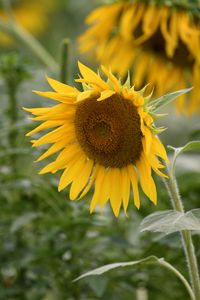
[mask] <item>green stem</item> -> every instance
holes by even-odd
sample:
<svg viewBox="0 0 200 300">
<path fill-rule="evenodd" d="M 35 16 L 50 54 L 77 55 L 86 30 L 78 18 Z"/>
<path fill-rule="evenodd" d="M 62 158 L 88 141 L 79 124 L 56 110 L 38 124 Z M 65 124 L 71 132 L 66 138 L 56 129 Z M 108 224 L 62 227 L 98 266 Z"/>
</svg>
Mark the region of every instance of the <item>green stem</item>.
<svg viewBox="0 0 200 300">
<path fill-rule="evenodd" d="M 183 245 L 189 271 L 191 283 L 194 291 L 195 297 L 196 300 L 200 300 L 200 283 L 199 274 L 196 256 L 191 234 L 192 233 L 188 230 L 183 230 L 181 233 Z M 184 209 L 178 187 L 177 182 L 172 168 L 171 172 L 166 164 L 165 163 L 168 177 L 170 177 L 168 179 L 164 179 L 165 187 L 166 185 L 172 204 L 173 208 L 177 211 L 184 213 Z"/>
<path fill-rule="evenodd" d="M 9 0 L 2 0 L 3 7 L 5 12 L 10 19 L 14 19 L 15 17 L 12 10 L 11 4 Z"/>
<path fill-rule="evenodd" d="M 68 65 L 69 61 L 68 56 L 69 58 L 69 52 L 70 40 L 68 39 L 64 39 L 62 42 L 61 47 L 61 51 L 60 68 L 60 78 L 61 82 L 66 83 L 67 83 L 68 79 Z"/>
<path fill-rule="evenodd" d="M 46 65 L 52 72 L 57 72 L 59 68 L 58 64 L 57 63 L 54 59 L 42 45 L 35 39 L 33 35 L 32 35 L 22 27 L 16 22 L 14 20 L 10 20 L 7 22 L 5 22 L 1 20 L 0 23 L 0 28 L 1 28 L 12 35 L 16 38 L 23 42 L 26 46 L 28 46 L 34 54 L 38 57 L 40 61 Z"/>
<path fill-rule="evenodd" d="M 191 288 L 191 287 L 188 282 L 182 274 L 175 268 L 170 264 L 163 259 L 159 259 L 159 262 L 162 266 L 171 271 L 180 279 L 185 286 L 190 296 L 191 300 L 198 300 L 194 298 L 196 297 L 195 296 L 192 289 Z"/>
</svg>

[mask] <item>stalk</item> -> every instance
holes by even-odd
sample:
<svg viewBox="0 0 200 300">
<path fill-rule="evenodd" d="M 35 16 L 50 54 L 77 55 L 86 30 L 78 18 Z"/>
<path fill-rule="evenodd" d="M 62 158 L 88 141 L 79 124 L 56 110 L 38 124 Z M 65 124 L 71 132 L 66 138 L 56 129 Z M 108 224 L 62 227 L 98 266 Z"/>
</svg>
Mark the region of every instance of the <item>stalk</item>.
<svg viewBox="0 0 200 300">
<path fill-rule="evenodd" d="M 70 40 L 68 39 L 64 39 L 62 42 L 61 46 L 61 50 L 60 67 L 60 78 L 61 82 L 65 83 L 65 85 L 68 81 L 69 71 L 68 63 L 69 65 L 69 54 Z"/>
<path fill-rule="evenodd" d="M 200 281 L 198 268 L 197 259 L 195 253 L 194 245 L 192 239 L 191 232 L 188 230 L 183 230 L 181 233 L 183 246 L 187 262 L 188 269 L 189 271 L 190 279 L 195 296 L 195 299 L 198 300 L 200 299 Z M 165 164 L 168 177 L 170 178 L 166 179 L 163 179 L 169 195 L 170 197 L 173 208 L 177 211 L 184 213 L 184 209 L 181 197 L 179 191 L 173 168 L 172 168 L 171 172 L 165 162 L 162 162 Z"/>
<path fill-rule="evenodd" d="M 0 28 L 7 32 L 22 42 L 34 53 L 37 58 L 53 72 L 57 72 L 59 68 L 58 64 L 45 48 L 39 43 L 35 37 L 18 24 L 13 18 L 6 22 L 1 20 L 0 21 Z"/>
</svg>

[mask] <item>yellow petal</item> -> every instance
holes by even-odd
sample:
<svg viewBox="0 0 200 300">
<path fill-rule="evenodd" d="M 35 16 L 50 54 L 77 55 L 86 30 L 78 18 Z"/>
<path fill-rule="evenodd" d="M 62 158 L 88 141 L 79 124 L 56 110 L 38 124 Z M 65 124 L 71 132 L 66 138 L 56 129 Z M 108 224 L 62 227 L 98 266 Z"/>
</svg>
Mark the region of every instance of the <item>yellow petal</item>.
<svg viewBox="0 0 200 300">
<path fill-rule="evenodd" d="M 121 182 L 120 169 L 116 168 L 112 168 L 110 171 L 111 186 L 110 187 L 110 201 L 112 209 L 116 217 L 118 217 L 122 201 L 120 188 Z"/>
<path fill-rule="evenodd" d="M 105 172 L 102 184 L 101 197 L 99 203 L 101 210 L 105 205 L 108 200 L 109 200 L 110 194 L 110 184 L 111 184 L 109 175 L 110 169 L 106 170 L 105 168 Z"/>
<path fill-rule="evenodd" d="M 101 92 L 101 96 L 96 100 L 98 101 L 102 101 L 106 99 L 111 97 L 111 96 L 115 94 L 115 91 L 108 90 L 104 90 L 106 91 Z"/>
<path fill-rule="evenodd" d="M 42 115 L 49 112 L 51 109 L 51 107 L 43 108 L 45 107 L 39 108 L 24 108 L 23 106 L 23 110 L 24 110 L 31 113 L 35 115 Z"/>
<path fill-rule="evenodd" d="M 77 89 L 66 84 L 64 84 L 58 81 L 48 77 L 46 77 L 49 84 L 57 93 L 66 94 L 70 93 L 74 93 L 78 94 L 80 92 Z"/>
<path fill-rule="evenodd" d="M 54 163 L 54 169 L 52 169 L 52 171 L 62 169 L 64 169 L 71 160 L 77 159 L 83 155 L 82 150 L 74 143 L 75 144 L 71 144 L 67 145 L 65 149 L 59 154 Z"/>
<path fill-rule="evenodd" d="M 150 151 L 152 143 L 152 134 L 150 130 L 144 125 L 142 127 L 142 132 L 144 136 L 142 139 L 142 141 L 144 145 L 144 150 L 147 155 Z"/>
<path fill-rule="evenodd" d="M 140 206 L 140 198 L 138 188 L 138 179 L 135 169 L 133 165 L 129 165 L 127 168 L 127 170 L 129 174 L 132 186 L 134 198 L 134 203 L 135 205 L 139 210 Z"/>
<path fill-rule="evenodd" d="M 101 191 L 103 188 L 102 184 L 105 173 L 105 168 L 101 166 L 99 166 L 97 175 L 96 176 L 95 187 L 95 191 L 93 197 L 91 201 L 90 208 L 90 213 L 92 213 L 93 212 L 95 207 L 98 203 L 100 201 L 101 195 Z"/>
<path fill-rule="evenodd" d="M 99 93 L 98 91 L 91 90 L 89 91 L 85 91 L 79 94 L 77 98 L 77 101 L 82 101 L 89 98 L 94 97 L 94 98 L 98 97 Z"/>
<path fill-rule="evenodd" d="M 152 149 L 154 153 L 162 158 L 167 162 L 169 162 L 169 161 L 165 148 L 161 142 L 156 136 L 152 135 L 153 142 L 152 143 Z"/>
<path fill-rule="evenodd" d="M 52 172 L 52 171 L 55 167 L 55 162 L 53 162 L 51 163 L 46 166 L 41 170 L 40 171 L 38 174 L 43 175 L 41 174 L 45 174 L 51 172 Z"/>
<path fill-rule="evenodd" d="M 89 181 L 87 185 L 79 197 L 79 199 L 83 198 L 88 192 L 92 186 L 93 182 L 94 184 L 94 180 L 95 180 L 98 173 L 100 167 L 99 165 L 95 165 L 91 176 L 89 179 Z"/>
<path fill-rule="evenodd" d="M 129 177 L 127 168 L 126 167 L 121 169 L 121 192 L 123 203 L 123 205 L 125 213 L 126 213 L 129 201 L 130 193 L 130 179 Z"/>
<path fill-rule="evenodd" d="M 66 137 L 66 139 L 70 137 L 71 139 L 75 139 L 75 134 L 74 127 L 69 125 L 70 124 L 65 124 L 46 134 L 37 140 L 34 140 L 33 143 L 33 147 L 37 147 L 42 145 L 56 142 L 61 139 L 61 138 Z"/>
<path fill-rule="evenodd" d="M 73 162 L 81 157 L 81 153 L 82 154 L 80 151 L 72 152 L 69 150 L 71 149 L 70 147 L 71 145 L 66 148 L 68 148 L 68 152 L 65 152 L 66 149 L 61 152 L 57 158 L 56 161 L 53 162 L 44 167 L 39 173 L 40 174 L 45 174 L 50 172 L 54 173 L 59 170 L 61 169 L 65 169 L 66 168 L 68 163 L 72 161 Z M 61 157 L 64 153 L 65 157 L 61 159 L 58 157 Z"/>
<path fill-rule="evenodd" d="M 113 84 L 114 90 L 118 93 L 120 93 L 121 89 L 121 88 L 120 84 L 118 80 L 111 72 L 107 70 L 107 68 L 102 65 L 101 68 L 104 73 Z"/>
<path fill-rule="evenodd" d="M 90 160 L 86 162 L 81 173 L 75 178 L 73 180 L 70 190 L 70 198 L 71 200 L 75 200 L 78 196 L 81 191 L 85 186 L 87 183 L 89 178 L 92 171 L 93 166 L 94 162 L 91 160 Z"/>
<path fill-rule="evenodd" d="M 48 157 L 62 149 L 66 146 L 66 144 L 65 139 L 62 140 L 54 144 L 46 151 L 35 161 L 38 162 Z"/>
<path fill-rule="evenodd" d="M 155 204 L 157 203 L 157 193 L 155 184 L 153 179 L 151 175 L 151 168 L 147 161 L 146 160 L 144 154 L 142 154 L 140 160 L 136 162 L 136 165 L 140 175 L 140 183 L 142 188 L 144 192 L 151 201 Z"/>
<path fill-rule="evenodd" d="M 71 105 L 72 104 L 76 104 L 75 101 L 76 101 L 77 93 L 60 94 L 59 94 L 55 92 L 46 92 L 36 91 L 34 90 L 33 92 L 40 96 L 55 100 L 63 103 Z"/>
<path fill-rule="evenodd" d="M 54 121 L 46 121 L 40 125 L 38 126 L 34 129 L 28 133 L 27 132 L 26 136 L 30 136 L 43 130 L 55 127 L 62 125 L 64 125 L 62 124 L 66 121 L 64 120 L 59 120 Z"/>
<path fill-rule="evenodd" d="M 82 173 L 84 166 L 86 157 L 84 156 L 79 159 L 75 161 L 76 160 L 71 161 L 67 167 L 64 171 L 60 179 L 58 187 L 58 191 L 60 191 L 62 190 L 70 184 L 76 176 L 80 174 L 81 171 Z"/>
<path fill-rule="evenodd" d="M 96 84 L 100 87 L 101 87 L 102 90 L 107 90 L 109 88 L 107 84 L 94 72 L 90 69 L 81 63 L 79 61 L 78 64 L 81 74 L 86 81 L 90 82 L 94 82 L 94 84 Z"/>
<path fill-rule="evenodd" d="M 157 159 L 154 154 L 150 154 L 152 155 L 147 156 L 148 161 L 152 168 L 159 176 L 163 177 L 168 178 L 168 176 L 161 172 L 159 169 L 164 168 L 166 167 L 160 163 Z"/>
</svg>

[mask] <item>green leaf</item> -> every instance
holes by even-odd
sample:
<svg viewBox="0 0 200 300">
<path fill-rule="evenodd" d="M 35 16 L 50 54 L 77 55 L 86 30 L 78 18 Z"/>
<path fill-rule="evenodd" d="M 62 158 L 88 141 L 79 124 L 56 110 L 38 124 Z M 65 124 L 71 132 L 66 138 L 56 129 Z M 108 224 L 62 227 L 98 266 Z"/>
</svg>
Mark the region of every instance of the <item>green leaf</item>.
<svg viewBox="0 0 200 300">
<path fill-rule="evenodd" d="M 106 290 L 108 282 L 108 278 L 104 277 L 98 278 L 98 281 L 96 277 L 93 277 L 88 279 L 88 284 L 90 287 L 94 292 L 97 297 L 102 297 L 104 293 Z"/>
<path fill-rule="evenodd" d="M 174 154 L 172 162 L 172 170 L 173 172 L 175 167 L 176 161 L 178 156 L 184 152 L 195 151 L 200 151 L 200 141 L 192 141 L 188 143 L 185 146 L 181 147 L 175 148 L 171 146 L 168 146 L 169 149 L 174 150 Z"/>
<path fill-rule="evenodd" d="M 148 257 L 140 260 L 127 262 L 122 262 L 109 264 L 93 270 L 83 274 L 74 280 L 72 281 L 74 282 L 87 277 L 89 276 L 100 275 L 114 269 L 121 267 L 128 267 L 136 265 L 151 264 L 157 264 L 167 269 L 173 273 L 181 280 L 188 292 L 192 300 L 195 300 L 194 294 L 188 282 L 184 276 L 175 268 L 170 264 L 163 259 L 165 258 L 159 258 L 155 256 L 150 256 Z"/>
<path fill-rule="evenodd" d="M 26 213 L 22 215 L 15 220 L 14 221 L 11 225 L 10 230 L 13 233 L 17 231 L 30 222 L 41 216 L 41 214 L 33 212 L 29 212 L 27 213 Z"/>
<path fill-rule="evenodd" d="M 193 209 L 193 210 L 183 213 L 177 211 L 171 210 L 160 211 L 152 214 L 143 219 L 141 223 L 140 228 L 141 232 L 146 231 L 157 232 L 161 232 L 167 234 L 184 230 L 192 230 L 199 231 L 200 229 L 200 209 Z"/>
<path fill-rule="evenodd" d="M 153 100 L 149 103 L 148 109 L 153 112 L 157 111 L 157 110 L 166 105 L 170 103 L 176 99 L 178 97 L 192 90 L 193 87 L 185 89 L 184 89 L 176 91 L 177 92 L 170 93 L 160 97 L 160 98 Z"/>
<path fill-rule="evenodd" d="M 155 256 L 150 256 L 148 257 L 137 261 L 125 262 L 121 262 L 109 264 L 95 269 L 86 273 L 85 273 L 74 280 L 74 282 L 78 281 L 79 280 L 89 276 L 100 275 L 114 269 L 121 267 L 126 267 L 141 264 L 145 264 L 154 263 L 158 262 L 159 259 Z"/>
</svg>

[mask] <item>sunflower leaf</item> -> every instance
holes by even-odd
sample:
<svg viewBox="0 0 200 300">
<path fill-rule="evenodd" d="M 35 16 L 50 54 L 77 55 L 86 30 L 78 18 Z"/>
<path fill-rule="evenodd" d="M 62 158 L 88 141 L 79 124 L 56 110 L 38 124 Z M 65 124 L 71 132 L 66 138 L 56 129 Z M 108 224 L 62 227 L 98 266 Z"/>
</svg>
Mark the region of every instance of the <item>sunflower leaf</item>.
<svg viewBox="0 0 200 300">
<path fill-rule="evenodd" d="M 140 231 L 142 232 L 146 231 L 157 232 L 161 232 L 167 234 L 168 234 L 184 230 L 192 230 L 199 231 L 200 229 L 200 209 L 194 209 L 185 213 L 177 212 L 179 211 L 170 210 L 160 211 L 147 216 L 147 217 L 142 220 L 140 227 Z"/>
<path fill-rule="evenodd" d="M 190 88 L 179 90 L 175 92 L 167 94 L 158 98 L 154 100 L 150 101 L 149 106 L 150 107 L 148 107 L 150 111 L 154 112 L 161 108 L 162 107 L 170 103 L 176 99 L 178 97 L 192 90 L 194 88 L 192 87 Z"/>
<path fill-rule="evenodd" d="M 136 265 L 155 264 L 156 264 L 165 268 L 172 272 L 175 275 L 181 280 L 187 290 L 189 294 L 191 299 L 193 300 L 195 299 L 194 294 L 188 282 L 184 276 L 175 268 L 170 264 L 163 258 L 159 258 L 155 256 L 150 256 L 148 257 L 140 260 L 127 262 L 122 262 L 109 264 L 93 270 L 86 273 L 73 280 L 73 282 L 75 282 L 81 279 L 85 278 L 89 276 L 100 275 L 111 270 L 121 267 L 128 267 Z"/>
<path fill-rule="evenodd" d="M 32 212 L 28 212 L 20 216 L 16 219 L 14 221 L 11 225 L 10 229 L 11 233 L 14 233 L 23 227 L 27 225 L 27 224 L 41 216 L 41 214 L 39 213 Z"/>
<path fill-rule="evenodd" d="M 121 267 L 127 267 L 135 265 L 144 264 L 150 264 L 159 262 L 159 258 L 158 258 L 155 256 L 149 256 L 149 257 L 139 260 L 135 261 L 125 262 L 112 263 L 112 264 L 105 265 L 83 274 L 72 281 L 75 282 L 79 280 L 89 276 L 102 275 L 102 274 L 114 269 Z"/>
<path fill-rule="evenodd" d="M 177 158 L 178 158 L 178 156 L 184 152 L 195 151 L 200 151 L 200 141 L 192 141 L 188 143 L 185 146 L 176 148 L 171 146 L 168 146 L 168 148 L 174 151 L 174 155 L 172 161 L 172 171 L 174 171 L 175 166 Z"/>
</svg>

